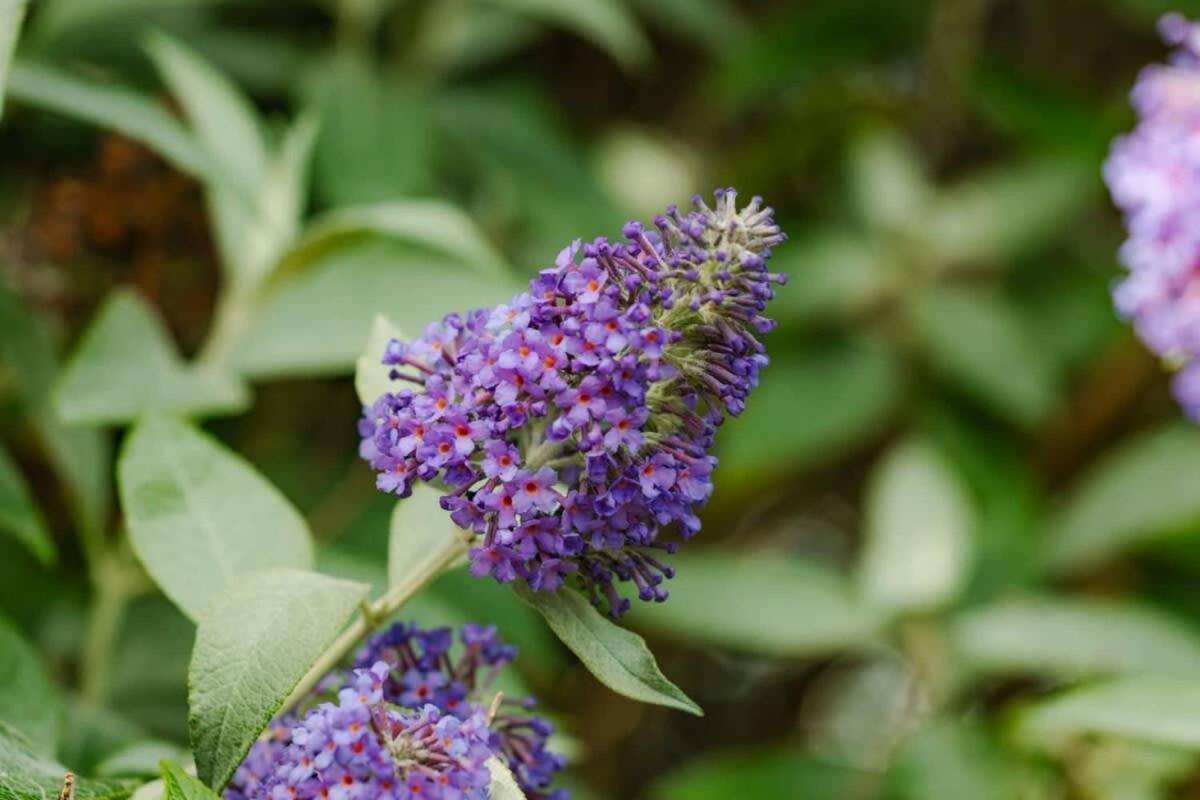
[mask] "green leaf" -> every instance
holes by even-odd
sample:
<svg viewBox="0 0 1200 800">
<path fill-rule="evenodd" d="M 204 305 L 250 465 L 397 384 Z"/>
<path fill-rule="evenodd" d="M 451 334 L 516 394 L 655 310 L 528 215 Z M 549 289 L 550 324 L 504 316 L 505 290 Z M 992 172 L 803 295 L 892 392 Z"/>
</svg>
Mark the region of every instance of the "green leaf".
<svg viewBox="0 0 1200 800">
<path fill-rule="evenodd" d="M 165 760 L 179 761 L 187 759 L 189 755 L 187 751 L 173 743 L 156 740 L 146 740 L 133 743 L 120 749 L 96 766 L 97 775 L 103 777 L 153 777 L 159 775 L 161 762 Z"/>
<path fill-rule="evenodd" d="M 624 67 L 628 69 L 642 65 L 652 54 L 649 43 L 628 8 L 619 0 L 487 0 L 491 4 L 509 9 L 526 16 L 560 26 L 576 33 L 601 48 Z"/>
<path fill-rule="evenodd" d="M 232 413 L 242 410 L 248 402 L 247 390 L 236 378 L 209 368 L 187 365 L 178 356 L 161 320 L 145 301 L 132 291 L 121 290 L 112 294 L 87 329 L 55 386 L 55 407 L 62 419 L 71 424 L 125 424 L 145 412 L 158 411 L 190 415 Z"/>
<path fill-rule="evenodd" d="M 203 178 L 221 173 L 210 154 L 184 126 L 151 97 L 132 91 L 72 75 L 55 67 L 16 59 L 9 74 L 8 93 L 10 98 L 119 132 L 144 144 L 157 152 L 178 169 L 196 177 Z"/>
<path fill-rule="evenodd" d="M 375 240 L 327 254 L 316 265 L 279 285 L 233 353 L 234 368 L 249 376 L 345 374 L 353 369 L 374 317 L 381 312 L 404 330 L 420 331 L 446 313 L 493 305 L 508 300 L 521 289 L 517 282 L 507 277 L 483 275 L 437 254 L 424 254 L 391 242 Z"/>
<path fill-rule="evenodd" d="M 431 184 L 436 143 L 428 101 L 419 89 L 392 75 L 382 76 L 357 54 L 341 54 L 327 65 L 316 93 L 321 122 L 321 132 L 315 152 L 315 185 L 326 205 L 334 207 L 378 202 L 427 192 Z"/>
<path fill-rule="evenodd" d="M 845 322 L 884 300 L 894 287 L 898 270 L 892 254 L 874 244 L 870 238 L 834 228 L 822 228 L 792 237 L 786 246 L 771 257 L 772 270 L 788 274 L 790 283 L 804 287 L 802 291 L 786 288 L 780 291 L 770 309 L 779 319 L 794 319 L 801 322 Z"/>
<path fill-rule="evenodd" d="M 405 200 L 339 209 L 328 212 L 315 220 L 290 250 L 284 254 L 277 270 L 280 277 L 286 277 L 315 263 L 323 256 L 354 241 L 381 236 L 414 243 L 453 257 L 484 275 L 509 276 L 507 264 L 469 217 L 454 206 L 436 200 Z"/>
<path fill-rule="evenodd" d="M 485 763 L 491 775 L 487 796 L 489 800 L 525 800 L 525 795 L 521 790 L 511 772 L 504 762 L 494 756 Z"/>
<path fill-rule="evenodd" d="M 318 129 L 315 117 L 307 114 L 300 116 L 286 132 L 278 153 L 269 163 L 262 186 L 258 188 L 256 212 L 240 221 L 239 251 L 234 262 L 242 285 L 257 286 L 268 277 L 277 264 L 280 257 L 298 235 L 307 193 L 308 169 Z M 229 214 L 239 213 L 235 205 L 228 205 Z"/>
<path fill-rule="evenodd" d="M 219 800 L 218 795 L 200 781 L 183 770 L 178 764 L 163 760 L 161 767 L 161 773 L 164 786 L 164 800 Z"/>
<path fill-rule="evenodd" d="M 146 49 L 156 67 L 180 104 L 197 138 L 209 151 L 214 158 L 228 165 L 230 175 L 247 188 L 258 186 L 267 174 L 267 151 L 252 104 L 238 89 L 214 68 L 188 49 L 165 34 L 155 33 L 148 38 Z"/>
<path fill-rule="evenodd" d="M 840 575 L 815 564 L 767 553 L 744 555 L 711 551 L 672 557 L 671 564 L 678 574 L 666 585 L 672 597 L 663 604 L 638 604 L 631 615 L 635 624 L 694 642 L 717 645 L 777 657 L 807 656 L 839 650 L 865 641 L 872 635 L 879 619 L 855 598 L 852 589 Z"/>
<path fill-rule="evenodd" d="M 57 558 L 57 551 L 40 512 L 33 499 L 23 477 L 3 447 L 0 447 L 0 534 L 8 534 L 27 548 L 43 565 L 52 566 Z"/>
<path fill-rule="evenodd" d="M 187 672 L 195 637 L 195 624 L 166 598 L 156 593 L 138 598 L 130 604 L 111 662 L 107 692 L 109 706 L 130 720 L 140 724 L 160 738 L 175 741 L 187 741 Z"/>
<path fill-rule="evenodd" d="M 1200 633 L 1181 620 L 1144 606 L 1122 601 L 1080 600 L 1046 597 L 1011 600 L 965 613 L 953 622 L 951 637 L 956 648 L 971 664 L 986 670 L 1007 673 L 1026 671 L 1071 675 L 1082 673 L 1159 673 L 1200 674 Z"/>
<path fill-rule="evenodd" d="M 185 47 L 163 34 L 155 33 L 147 42 L 147 51 L 185 113 L 197 138 L 215 160 L 227 167 L 223 179 L 209 182 L 207 197 L 224 266 L 235 281 L 253 285 L 256 275 L 264 271 L 262 261 L 276 256 L 283 245 L 272 246 L 277 239 L 274 228 L 287 226 L 269 214 L 263 199 L 270 172 L 268 153 L 253 105 L 228 79 Z M 288 236 L 289 231 L 279 230 L 278 237 Z"/>
<path fill-rule="evenodd" d="M 27 4 L 27 0 L 0 0 L 0 114 L 3 108 L 3 98 L 9 67 L 24 17 Z"/>
<path fill-rule="evenodd" d="M 965 487 L 939 453 L 925 441 L 909 440 L 895 445 L 876 467 L 868 489 L 865 541 L 859 569 L 859 580 L 864 596 L 879 607 L 896 612 L 927 610 L 953 601 L 962 590 L 969 572 L 973 550 L 973 510 Z"/>
<path fill-rule="evenodd" d="M 68 771 L 66 767 L 40 757 L 31 748 L 27 739 L 5 723 L 0 722 L 0 800 L 45 800 L 58 796 L 63 787 L 63 779 Z M 80 778 L 75 781 L 75 800 L 120 800 L 129 796 L 135 783 L 124 780 L 95 780 Z"/>
<path fill-rule="evenodd" d="M 535 592 L 516 586 L 519 597 L 540 612 L 556 635 L 581 661 L 599 681 L 617 693 L 636 700 L 682 710 L 697 716 L 703 716 L 701 709 L 662 674 L 652 654 L 641 637 L 618 626 L 603 616 L 578 592 L 565 588 L 555 593 Z"/>
<path fill-rule="evenodd" d="M 1049 413 L 1057 399 L 1053 373 L 1037 342 L 1030 336 L 1028 326 L 1013 306 L 1002 297 L 969 290 L 943 288 L 928 290 L 914 310 L 916 333 L 925 347 L 933 367 L 974 399 L 1012 422 L 1025 426 L 1031 425 Z"/>
<path fill-rule="evenodd" d="M 1094 195 L 1097 184 L 1093 165 L 1061 156 L 1054 156 L 973 176 L 940 193 L 923 223 L 942 265 L 984 262 L 1008 263 L 1061 234 L 1065 226 Z"/>
<path fill-rule="evenodd" d="M 1196 475 L 1200 474 L 1200 431 L 1178 423 L 1145 433 L 1125 443 L 1089 470 L 1066 499 L 1060 512 L 1049 523 L 1046 539 L 1046 559 L 1052 569 L 1062 571 L 1086 568 L 1116 554 L 1166 534 L 1194 529 L 1200 521 L 1200 494 L 1197 490 Z"/>
<path fill-rule="evenodd" d="M 870 774 L 844 766 L 821 762 L 792 749 L 774 748 L 744 753 L 725 753 L 694 760 L 688 765 L 655 781 L 650 796 L 655 800 L 728 800 L 735 798 L 844 798 Z"/>
<path fill-rule="evenodd" d="M 329 647 L 367 592 L 367 585 L 284 568 L 243 576 L 226 588 L 199 622 L 195 648 L 189 673 L 190 728 L 199 778 L 212 788 L 223 788 L 252 745 L 317 658 Z"/>
<path fill-rule="evenodd" d="M 907 231 L 918 229 L 923 222 L 925 211 L 931 196 L 931 190 L 919 157 L 912 145 L 899 132 L 890 130 L 877 130 L 864 135 L 856 143 L 850 154 L 851 187 L 857 210 L 869 227 L 891 231 Z"/>
<path fill-rule="evenodd" d="M 431 562 L 443 560 L 448 552 L 456 550 L 465 553 L 470 539 L 449 519 L 449 514 L 440 507 L 441 493 L 426 484 L 419 484 L 413 487 L 412 495 L 397 502 L 391 518 L 388 557 L 389 585 L 394 586 L 406 583 L 415 575 L 423 575 Z"/>
<path fill-rule="evenodd" d="M 373 405 L 376 400 L 384 394 L 393 390 L 394 383 L 389 376 L 392 367 L 382 364 L 382 358 L 388 344 L 392 340 L 408 341 L 408 337 L 383 314 L 376 314 L 365 347 L 355 363 L 355 388 L 359 401 L 364 407 Z"/>
<path fill-rule="evenodd" d="M 1034 705 L 1023 714 L 1017 731 L 1023 740 L 1034 745 L 1058 748 L 1069 738 L 1084 734 L 1096 734 L 1194 750 L 1200 749 L 1200 682 L 1194 678 L 1166 676 L 1128 676 L 1069 691 Z"/>
<path fill-rule="evenodd" d="M 896 756 L 896 762 L 888 779 L 891 789 L 887 796 L 891 800 L 946 800 L 950 798 L 970 798 L 974 800 L 1009 800 L 1013 798 L 1046 796 L 1040 792 L 1034 793 L 1035 780 L 1033 773 L 1011 759 L 990 740 L 984 730 L 959 722 L 939 721 L 903 741 Z"/>
<path fill-rule="evenodd" d="M 858 341 L 841 344 L 827 344 L 798 353 L 772 352 L 772 362 L 762 375 L 761 384 L 743 415 L 723 426 L 716 437 L 722 479 L 744 485 L 787 471 L 809 466 L 880 430 L 895 406 L 902 389 L 902 377 L 894 356 L 884 348 Z"/>
<path fill-rule="evenodd" d="M 306 522 L 280 492 L 237 455 L 185 423 L 155 414 L 141 421 L 127 440 L 118 467 L 118 481 L 131 543 L 139 559 L 170 599 L 190 617 L 197 620 L 215 597 L 220 596 L 234 577 L 270 567 L 312 568 L 314 550 Z"/>
<path fill-rule="evenodd" d="M 62 728 L 64 707 L 56 689 L 49 679 L 39 655 L 10 622 L 0 616 L 0 720 L 21 731 L 36 751 L 47 755 L 55 753 L 59 733 Z"/>
</svg>

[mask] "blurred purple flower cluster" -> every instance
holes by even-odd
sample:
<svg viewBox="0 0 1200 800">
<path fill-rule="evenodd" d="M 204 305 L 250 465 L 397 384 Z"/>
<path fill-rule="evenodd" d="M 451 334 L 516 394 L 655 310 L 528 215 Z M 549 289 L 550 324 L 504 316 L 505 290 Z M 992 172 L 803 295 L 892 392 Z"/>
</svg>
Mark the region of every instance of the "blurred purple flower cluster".
<svg viewBox="0 0 1200 800">
<path fill-rule="evenodd" d="M 712 209 L 697 197 L 689 214 L 672 207 L 648 229 L 635 221 L 624 226 L 625 243 L 571 244 L 508 305 L 447 317 L 410 344 L 392 340 L 382 358 L 401 388 L 383 395 L 363 413 L 361 454 L 378 471 L 378 488 L 405 497 L 415 481 L 440 481 L 447 493 L 442 502 L 457 525 L 481 537 L 472 552 L 472 573 L 506 582 L 520 578 L 536 591 L 556 591 L 569 576 L 616 617 L 630 606 L 614 589 L 614 580 L 634 582 L 640 599 L 662 601 L 667 593 L 659 584 L 673 572 L 660 558 L 676 546 L 658 541 L 659 528 L 676 523 L 684 539 L 700 530 L 696 511 L 710 496 L 715 459 L 708 454 L 716 427 L 728 416 L 740 414 L 767 358 L 758 337 L 775 327 L 762 313 L 784 276 L 769 273 L 766 260 L 784 236 L 758 197 L 739 210 L 732 190 L 718 190 Z"/>
<path fill-rule="evenodd" d="M 545 749 L 554 726 L 529 712 L 536 704 L 532 698 L 519 701 L 502 698 L 496 706 L 488 695 L 499 672 L 516 658 L 516 650 L 499 639 L 493 626 L 463 625 L 457 648 L 450 628 L 426 630 L 399 622 L 374 638 L 359 652 L 346 686 L 337 692 L 337 703 L 324 702 L 301 716 L 277 719 L 250 751 L 224 795 L 229 800 L 486 800 L 489 773 L 484 764 L 494 755 L 506 763 L 528 800 L 567 800 L 568 792 L 549 788 L 556 774 L 566 766 L 564 758 Z M 330 692 L 340 676 L 331 674 L 317 693 Z"/>
<path fill-rule="evenodd" d="M 1174 14 L 1164 17 L 1159 26 L 1164 39 L 1177 48 L 1166 64 L 1147 66 L 1134 87 L 1131 99 L 1140 119 L 1134 131 L 1116 141 L 1105 167 L 1105 177 L 1115 203 L 1123 210 L 1129 235 L 1119 254 L 1130 274 L 1115 288 L 1115 302 L 1120 313 L 1132 320 L 1144 343 L 1179 370 L 1174 379 L 1174 392 L 1189 415 L 1200 421 L 1200 276 L 1200 26 Z"/>
</svg>

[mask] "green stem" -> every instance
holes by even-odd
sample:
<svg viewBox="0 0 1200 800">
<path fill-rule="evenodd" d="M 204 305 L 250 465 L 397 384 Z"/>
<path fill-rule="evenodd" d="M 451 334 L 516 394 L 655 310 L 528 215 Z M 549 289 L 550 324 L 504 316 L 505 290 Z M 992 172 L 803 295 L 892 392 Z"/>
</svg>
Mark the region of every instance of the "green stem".
<svg viewBox="0 0 1200 800">
<path fill-rule="evenodd" d="M 306 698 L 324 676 L 334 669 L 351 650 L 376 627 L 394 614 L 422 588 L 435 578 L 468 550 L 467 539 L 459 539 L 373 602 L 364 603 L 362 610 L 348 627 L 317 660 L 288 696 L 278 713 L 282 714 L 291 710 Z"/>
<path fill-rule="evenodd" d="M 257 290 L 243 286 L 229 285 L 221 294 L 215 311 L 211 329 L 196 359 L 197 365 L 213 368 L 220 368 L 224 367 L 237 342 L 248 329 L 254 318 L 257 307 Z"/>
<path fill-rule="evenodd" d="M 89 705 L 99 707 L 105 704 L 113 655 L 130 600 L 132 595 L 122 581 L 112 579 L 107 568 L 102 568 L 99 575 L 93 579 L 94 589 L 93 601 L 90 607 L 82 656 L 80 692 L 82 700 Z"/>
</svg>

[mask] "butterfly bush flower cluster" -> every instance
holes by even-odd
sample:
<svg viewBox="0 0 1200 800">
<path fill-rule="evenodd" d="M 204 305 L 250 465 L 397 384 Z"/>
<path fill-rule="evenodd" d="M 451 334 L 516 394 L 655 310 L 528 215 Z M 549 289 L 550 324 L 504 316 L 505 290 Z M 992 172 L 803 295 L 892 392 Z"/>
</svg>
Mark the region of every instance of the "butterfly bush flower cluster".
<svg viewBox="0 0 1200 800">
<path fill-rule="evenodd" d="M 1117 139 L 1105 167 L 1105 177 L 1116 204 L 1123 210 L 1129 235 L 1119 254 L 1130 274 L 1116 287 L 1115 300 L 1118 310 L 1132 321 L 1146 345 L 1179 369 L 1172 386 L 1178 399 L 1190 416 L 1200 421 L 1200 300 L 1200 27 L 1178 15 L 1168 15 L 1159 23 L 1163 38 L 1178 48 L 1167 64 L 1149 66 L 1142 72 L 1131 96 L 1141 121 L 1130 135 Z"/>
<path fill-rule="evenodd" d="M 486 763 L 492 755 L 485 712 L 478 710 L 464 717 L 446 714 L 430 703 L 409 714 L 387 704 L 383 687 L 390 666 L 380 661 L 367 669 L 354 669 L 348 684 L 337 693 L 337 702 L 322 703 L 292 724 L 273 725 L 268 740 L 255 745 L 224 797 L 233 800 L 487 800 L 490 775 Z"/>
<path fill-rule="evenodd" d="M 494 628 L 470 624 L 461 627 L 457 648 L 450 628 L 427 630 L 399 623 L 370 640 L 358 655 L 347 685 L 336 693 L 337 702 L 322 703 L 298 718 L 286 717 L 275 721 L 262 739 L 255 744 L 225 792 L 225 800 L 486 800 L 489 777 L 486 761 L 494 755 L 505 761 L 528 800 L 567 800 L 568 792 L 549 788 L 555 774 L 566 766 L 564 758 L 545 749 L 554 726 L 529 712 L 535 704 L 532 698 L 520 701 L 488 695 L 499 672 L 516 658 L 516 650 L 499 639 Z"/>
<path fill-rule="evenodd" d="M 359 667 L 382 661 L 392 666 L 383 686 L 383 697 L 389 702 L 408 707 L 430 704 L 447 714 L 458 715 L 475 712 L 479 702 L 489 698 L 492 686 L 500 671 L 516 659 L 516 649 L 500 640 L 494 626 L 467 624 L 460 629 L 460 647 L 452 652 L 453 636 L 449 628 L 427 630 L 399 624 L 373 638 L 357 656 Z M 549 787 L 556 773 L 566 766 L 565 758 L 546 749 L 547 739 L 555 729 L 547 720 L 527 713 L 537 705 L 533 698 L 518 700 L 501 697 L 500 704 L 490 709 L 490 748 L 503 758 L 529 800 L 567 800 L 566 791 L 551 791 Z"/>
<path fill-rule="evenodd" d="M 767 270 L 769 252 L 785 238 L 759 197 L 740 210 L 732 190 L 718 190 L 711 208 L 698 197 L 691 213 L 671 208 L 649 227 L 633 221 L 622 230 L 626 241 L 570 245 L 508 305 L 447 317 L 410 344 L 392 340 L 382 357 L 397 387 L 364 410 L 361 453 L 377 471 L 378 488 L 405 497 L 416 482 L 439 482 L 446 493 L 441 502 L 457 525 L 478 535 L 471 554 L 473 574 L 507 582 L 520 579 L 535 591 L 554 591 L 571 579 L 616 617 L 630 608 L 613 583 L 632 581 L 641 600 L 665 600 L 663 581 L 674 573 L 662 556 L 674 552 L 675 542 L 660 542 L 659 529 L 674 524 L 685 540 L 700 530 L 696 511 L 710 498 L 715 460 L 709 453 L 716 427 L 742 410 L 768 359 L 758 337 L 775 327 L 763 312 L 784 277 Z"/>
</svg>

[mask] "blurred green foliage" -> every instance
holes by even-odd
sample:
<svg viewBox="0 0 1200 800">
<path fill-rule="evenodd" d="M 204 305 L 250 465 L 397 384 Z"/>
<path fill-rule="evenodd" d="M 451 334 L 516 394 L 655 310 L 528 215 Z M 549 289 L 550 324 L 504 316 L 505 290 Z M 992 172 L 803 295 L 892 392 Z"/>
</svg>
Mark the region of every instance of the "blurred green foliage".
<svg viewBox="0 0 1200 800">
<path fill-rule="evenodd" d="M 1200 589 L 1200 433 L 1178 421 L 1162 373 L 1113 315 L 1107 294 L 1122 233 L 1098 179 L 1107 141 L 1129 123 L 1126 94 L 1140 65 L 1160 58 L 1153 20 L 1169 8 L 1200 14 L 1200 3 L 1151 0 L 841 0 L 293 0 L 38 0 L 15 38 L 23 3 L 0 0 L 0 65 L 16 40 L 0 136 L 8 167 L 0 178 L 0 441 L 0 778 L 11 760 L 49 777 L 51 757 L 102 780 L 80 784 L 80 798 L 122 791 L 114 776 L 149 774 L 187 742 L 186 680 L 194 623 L 151 591 L 132 555 L 98 559 L 124 521 L 114 510 L 113 451 L 129 422 L 150 410 L 213 418 L 208 430 L 242 454 L 304 512 L 323 572 L 385 586 L 391 507 L 355 456 L 357 403 L 349 375 L 378 313 L 412 334 L 443 313 L 505 300 L 573 238 L 617 234 L 621 221 L 722 184 L 768 198 L 791 237 L 773 262 L 792 279 L 775 302 L 770 367 L 744 415 L 719 431 L 717 489 L 702 535 L 681 552 L 671 602 L 633 613 L 669 677 L 707 710 L 703 720 L 626 701 L 604 690 L 509 591 L 450 572 L 405 609 L 427 624 L 488 620 L 522 648 L 521 676 L 574 741 L 571 781 L 579 798 L 1156 799 L 1200 797 Z M 129 604 L 106 618 L 106 579 L 126 588 Z"/>
</svg>

